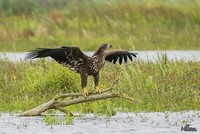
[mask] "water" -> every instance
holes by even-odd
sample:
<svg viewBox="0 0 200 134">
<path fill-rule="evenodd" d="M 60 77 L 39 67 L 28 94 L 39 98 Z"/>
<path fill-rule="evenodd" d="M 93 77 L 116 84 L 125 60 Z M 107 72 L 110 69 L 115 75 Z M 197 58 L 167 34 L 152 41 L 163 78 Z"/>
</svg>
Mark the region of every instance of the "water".
<svg viewBox="0 0 200 134">
<path fill-rule="evenodd" d="M 187 50 L 189 51 L 185 51 L 179 50 L 181 51 L 136 51 L 138 54 L 138 58 L 136 59 L 147 61 L 157 61 L 161 55 L 166 54 L 170 61 L 171 60 L 176 60 L 193 61 L 200 61 L 200 51 L 193 51 Z M 23 61 L 26 53 L 25 52 L 17 53 L 5 52 L 7 53 L 0 53 L 0 59 L 7 59 L 11 61 Z M 87 55 L 92 55 L 93 52 L 86 52 Z"/>
<path fill-rule="evenodd" d="M 199 129 L 200 132 L 200 111 L 189 111 L 187 112 L 169 112 L 161 113 L 157 112 L 153 113 L 144 113 L 146 112 L 138 113 L 118 113 L 114 116 L 110 118 L 101 116 L 96 118 L 93 114 L 86 114 L 80 117 L 75 117 L 73 125 L 46 125 L 44 121 L 43 122 L 43 117 L 19 117 L 15 115 L 2 114 L 0 118 L 0 134 L 13 134 L 11 133 L 20 134 L 56 134 L 97 134 L 132 134 L 130 133 L 139 134 L 175 134 L 184 133 L 182 134 L 190 133 L 197 134 Z M 191 127 L 195 127 L 197 130 L 197 132 L 185 132 L 181 131 L 181 127 L 187 123 L 191 123 Z M 59 117 L 62 118 L 61 114 Z"/>
</svg>

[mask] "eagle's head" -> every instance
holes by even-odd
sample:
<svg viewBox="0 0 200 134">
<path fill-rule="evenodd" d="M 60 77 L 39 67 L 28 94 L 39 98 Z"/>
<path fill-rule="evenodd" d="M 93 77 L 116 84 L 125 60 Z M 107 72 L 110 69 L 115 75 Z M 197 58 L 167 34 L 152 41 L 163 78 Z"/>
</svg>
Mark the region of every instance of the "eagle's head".
<svg viewBox="0 0 200 134">
<path fill-rule="evenodd" d="M 108 43 L 102 43 L 100 47 L 99 46 L 99 50 L 104 51 L 108 48 L 112 48 L 112 45 Z"/>
<path fill-rule="evenodd" d="M 108 43 L 102 43 L 98 50 L 92 55 L 101 55 L 107 50 L 105 49 L 112 48 L 112 45 Z"/>
</svg>

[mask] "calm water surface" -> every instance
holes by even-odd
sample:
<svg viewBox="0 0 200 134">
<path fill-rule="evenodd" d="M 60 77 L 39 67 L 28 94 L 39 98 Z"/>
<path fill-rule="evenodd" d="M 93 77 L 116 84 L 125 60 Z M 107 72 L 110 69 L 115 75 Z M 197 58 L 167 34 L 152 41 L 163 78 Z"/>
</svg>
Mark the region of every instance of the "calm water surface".
<svg viewBox="0 0 200 134">
<path fill-rule="evenodd" d="M 43 117 L 19 117 L 15 115 L 11 115 L 3 113 L 0 118 L 0 134 L 59 134 L 113 134 L 133 134 L 131 133 L 138 134 L 178 134 L 182 133 L 185 134 L 189 133 L 195 134 L 199 133 L 200 129 L 200 111 L 189 111 L 187 112 L 172 112 L 158 113 L 160 112 L 152 113 L 144 113 L 146 112 L 138 113 L 118 113 L 114 116 L 110 118 L 101 116 L 97 117 L 92 114 L 86 114 L 81 117 L 75 117 L 73 125 L 46 125 L 44 121 L 43 122 Z M 181 131 L 181 127 L 187 123 L 191 124 L 191 127 L 194 127 L 199 131 L 195 132 L 185 132 Z M 63 118 L 63 116 L 59 114 L 59 118 Z"/>
<path fill-rule="evenodd" d="M 189 51 L 185 51 L 179 50 L 181 51 L 136 51 L 138 54 L 138 58 L 136 59 L 147 61 L 155 61 L 159 59 L 159 56 L 166 54 L 169 60 L 176 60 L 193 61 L 200 61 L 200 51 L 193 51 L 187 50 Z M 25 52 L 17 53 L 8 52 L 2 53 L 0 51 L 0 59 L 7 59 L 11 61 L 23 61 L 26 53 Z M 91 55 L 94 53 L 92 52 L 86 52 L 87 55 Z"/>
</svg>

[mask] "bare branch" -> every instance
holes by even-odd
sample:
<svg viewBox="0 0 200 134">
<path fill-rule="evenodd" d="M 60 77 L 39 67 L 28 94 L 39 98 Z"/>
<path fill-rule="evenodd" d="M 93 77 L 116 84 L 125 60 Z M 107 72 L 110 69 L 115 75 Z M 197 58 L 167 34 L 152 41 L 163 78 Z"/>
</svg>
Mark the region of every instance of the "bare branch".
<svg viewBox="0 0 200 134">
<path fill-rule="evenodd" d="M 20 116 L 40 116 L 41 114 L 42 113 L 49 109 L 55 102 L 55 99 L 53 99 L 48 102 L 40 105 L 34 108 L 21 113 L 20 112 Z"/>
<path fill-rule="evenodd" d="M 111 85 L 110 87 L 104 90 L 100 93 L 96 94 L 98 93 L 90 92 L 89 95 L 87 97 L 83 97 L 82 93 L 72 93 L 60 94 L 60 93 L 53 98 L 53 99 L 48 102 L 38 106 L 34 108 L 21 113 L 20 116 L 38 116 L 42 113 L 50 109 L 56 109 L 61 111 L 67 114 L 69 114 L 73 116 L 73 114 L 63 108 L 74 104 L 76 104 L 83 103 L 93 101 L 106 99 L 113 98 L 122 98 L 136 102 L 134 99 L 125 94 L 117 93 L 107 92 L 110 91 L 117 82 L 120 79 L 116 79 Z M 61 98 L 66 98 L 69 97 L 76 97 L 72 99 L 64 99 L 60 101 L 57 100 Z"/>
<path fill-rule="evenodd" d="M 53 98 L 56 100 L 62 98 L 72 97 L 76 97 L 83 96 L 83 93 L 67 93 L 63 94 L 59 94 Z M 102 93 L 110 91 L 117 82 L 118 82 L 119 78 L 117 78 L 112 84 L 110 87 L 100 92 Z M 89 95 L 93 94 L 97 94 L 95 91 L 91 91 L 90 93 L 89 91 Z"/>
<path fill-rule="evenodd" d="M 71 112 L 67 110 L 62 107 L 55 107 L 55 109 L 59 110 L 64 113 L 68 115 L 69 113 L 70 116 L 74 116 Z"/>
<path fill-rule="evenodd" d="M 110 87 L 102 91 L 102 93 L 110 91 L 119 80 L 119 78 L 117 78 L 112 84 Z"/>
<path fill-rule="evenodd" d="M 119 97 L 120 95 L 112 93 L 102 93 L 100 94 L 90 95 L 86 97 L 82 97 L 76 98 L 69 100 L 64 100 L 61 102 L 55 103 L 57 104 L 51 105 L 53 106 L 49 108 L 60 107 L 64 107 L 69 106 L 75 104 L 83 103 L 86 102 L 99 100 L 111 98 Z"/>
<path fill-rule="evenodd" d="M 84 96 L 83 95 L 83 93 L 67 93 L 63 94 L 60 94 L 54 97 L 55 100 L 57 100 L 61 98 L 74 97 Z"/>
<path fill-rule="evenodd" d="M 128 100 L 132 101 L 133 102 L 138 103 L 138 101 L 124 93 L 120 94 L 120 97 L 125 99 Z"/>
</svg>

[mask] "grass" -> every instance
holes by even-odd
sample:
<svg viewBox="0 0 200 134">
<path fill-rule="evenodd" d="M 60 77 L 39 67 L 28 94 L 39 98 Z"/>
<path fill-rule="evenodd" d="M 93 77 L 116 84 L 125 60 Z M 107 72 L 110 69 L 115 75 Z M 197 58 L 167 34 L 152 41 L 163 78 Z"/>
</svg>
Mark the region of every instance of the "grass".
<svg viewBox="0 0 200 134">
<path fill-rule="evenodd" d="M 120 77 L 120 80 L 113 90 L 116 92 L 124 92 L 138 100 L 138 103 L 134 103 L 121 99 L 104 100 L 66 107 L 68 111 L 83 112 L 87 113 L 90 112 L 97 114 L 105 114 L 109 116 L 113 115 L 118 111 L 122 112 L 141 111 L 171 111 L 194 110 L 198 110 L 200 107 L 199 102 L 200 104 L 200 62 L 168 61 L 167 57 L 163 56 L 157 63 L 152 62 L 134 61 L 136 62 L 122 65 L 115 65 L 107 63 L 105 67 L 101 72 L 100 83 L 101 81 L 101 88 L 108 87 L 113 82 L 116 77 Z M 20 62 L 22 63 L 14 63 L 4 60 L 0 60 L 0 104 L 0 112 L 14 112 L 26 110 L 45 102 L 61 91 L 64 92 L 80 92 L 81 90 L 79 75 L 52 61 L 39 60 L 39 61 L 28 63 Z M 89 77 L 88 88 L 93 89 L 93 79 Z M 47 121 L 48 123 L 48 116 Z"/>
<path fill-rule="evenodd" d="M 72 125 L 74 121 L 74 117 L 67 115 L 63 116 L 65 117 L 61 116 L 56 116 L 48 115 L 44 115 L 43 117 L 43 121 L 48 125 Z"/>
<path fill-rule="evenodd" d="M 0 41 L 1 51 L 27 51 L 39 47 L 58 47 L 64 45 L 78 45 L 84 50 L 95 50 L 100 43 L 105 42 L 111 43 L 116 48 L 120 47 L 126 49 L 130 49 L 134 45 L 135 49 L 140 50 L 155 50 L 159 49 L 168 50 L 176 49 L 181 50 L 189 50 L 187 49 L 199 50 L 200 34 L 200 2 L 197 0 L 183 0 L 169 1 L 151 0 L 147 1 L 129 0 L 124 1 L 118 0 L 103 1 L 93 0 L 92 1 L 86 0 L 76 1 L 78 0 L 68 0 L 67 2 L 64 0 L 57 1 L 49 0 L 38 0 L 34 1 L 18 0 L 7 0 L 5 1 L 0 1 Z"/>
</svg>

